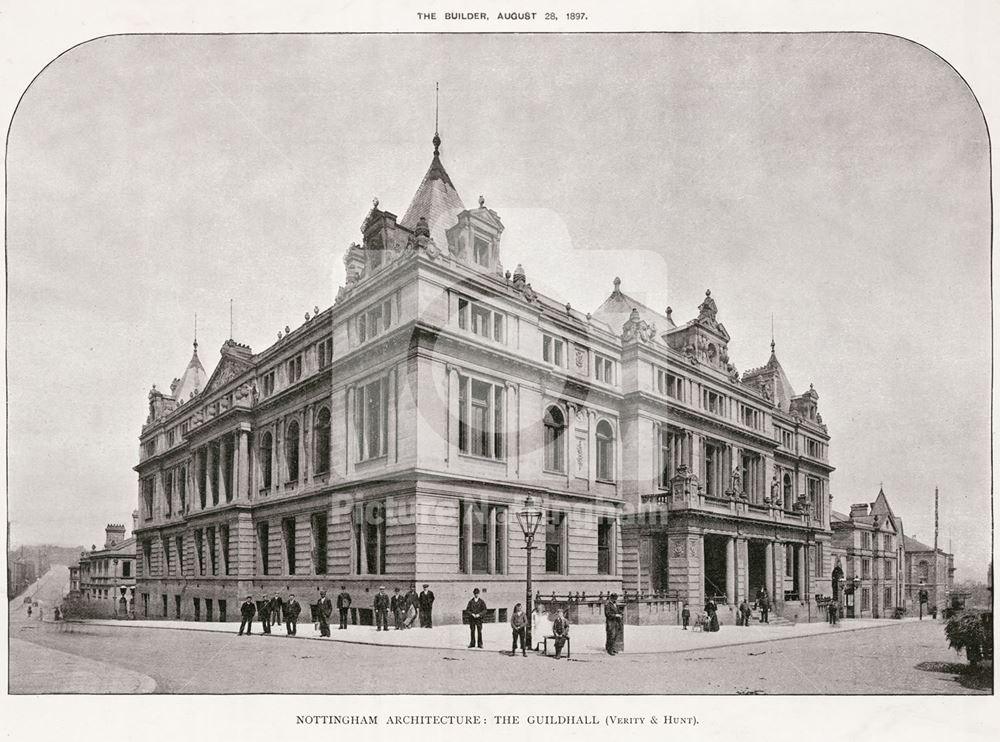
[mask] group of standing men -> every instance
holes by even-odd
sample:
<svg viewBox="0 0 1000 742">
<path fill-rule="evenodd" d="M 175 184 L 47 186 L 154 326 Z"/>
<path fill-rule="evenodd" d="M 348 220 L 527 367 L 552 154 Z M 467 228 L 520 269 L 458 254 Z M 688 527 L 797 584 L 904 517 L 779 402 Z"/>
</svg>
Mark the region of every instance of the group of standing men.
<svg viewBox="0 0 1000 742">
<path fill-rule="evenodd" d="M 296 636 L 298 617 L 301 612 L 301 606 L 293 594 L 289 594 L 289 599 L 284 602 L 276 592 L 271 599 L 265 594 L 258 603 L 254 603 L 250 594 L 240 606 L 241 620 L 239 635 L 243 635 L 245 630 L 247 635 L 252 634 L 252 625 L 255 615 L 260 619 L 262 632 L 270 635 L 272 626 L 279 625 L 284 622 L 287 636 Z"/>
<path fill-rule="evenodd" d="M 399 587 L 391 598 L 385 592 L 385 587 L 381 586 L 374 600 L 375 621 L 377 630 L 388 630 L 388 612 L 392 611 L 396 629 L 410 628 L 418 614 L 421 628 L 432 628 L 432 610 L 435 597 L 428 584 L 424 584 L 422 592 L 418 595 L 413 585 L 406 594 L 399 594 Z M 248 594 L 240 609 L 242 619 L 238 635 L 250 634 L 254 617 L 260 617 L 263 634 L 270 634 L 272 625 L 280 625 L 284 617 L 287 635 L 296 636 L 298 616 L 301 612 L 301 606 L 292 594 L 286 602 L 276 593 L 273 598 L 264 597 L 256 604 Z M 333 612 L 334 605 L 325 590 L 321 590 L 315 613 L 315 618 L 321 637 L 330 637 L 330 622 Z M 335 600 L 339 614 L 339 630 L 347 630 L 352 598 L 345 585 Z"/>
</svg>

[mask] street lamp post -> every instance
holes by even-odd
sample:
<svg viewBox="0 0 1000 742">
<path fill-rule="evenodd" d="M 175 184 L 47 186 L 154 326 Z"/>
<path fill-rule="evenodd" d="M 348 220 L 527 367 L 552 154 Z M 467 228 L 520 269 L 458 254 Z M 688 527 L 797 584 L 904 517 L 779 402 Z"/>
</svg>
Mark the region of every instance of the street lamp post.
<svg viewBox="0 0 1000 742">
<path fill-rule="evenodd" d="M 525 609 L 529 614 L 529 618 L 526 624 L 526 645 L 533 648 L 532 633 L 533 602 L 532 597 L 532 554 L 534 537 L 542 518 L 543 512 L 530 495 L 526 500 L 524 506 L 516 514 L 517 519 L 524 536 L 527 561 L 526 574 L 526 596 Z"/>
</svg>

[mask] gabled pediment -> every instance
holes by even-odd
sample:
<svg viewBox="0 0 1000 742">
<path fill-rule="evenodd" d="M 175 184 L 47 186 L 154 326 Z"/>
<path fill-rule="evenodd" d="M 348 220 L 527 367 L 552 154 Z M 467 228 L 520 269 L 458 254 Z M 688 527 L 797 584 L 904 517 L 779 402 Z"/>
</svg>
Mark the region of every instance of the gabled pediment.
<svg viewBox="0 0 1000 742">
<path fill-rule="evenodd" d="M 208 381 L 205 388 L 204 393 L 210 393 L 223 387 L 234 379 L 253 369 L 252 354 L 249 346 L 239 344 L 229 339 L 221 348 L 221 359 Z"/>
</svg>

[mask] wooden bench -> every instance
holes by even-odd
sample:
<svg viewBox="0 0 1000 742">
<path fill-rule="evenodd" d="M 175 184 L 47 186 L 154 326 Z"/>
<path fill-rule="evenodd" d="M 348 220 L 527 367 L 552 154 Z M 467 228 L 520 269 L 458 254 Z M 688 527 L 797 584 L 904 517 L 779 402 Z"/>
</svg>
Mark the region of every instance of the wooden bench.
<svg viewBox="0 0 1000 742">
<path fill-rule="evenodd" d="M 543 651 L 542 649 L 543 656 L 547 656 L 547 644 L 550 639 L 554 642 L 556 638 L 555 635 L 549 635 L 543 637 Z M 565 637 L 566 642 L 565 647 L 566 652 L 565 656 L 568 658 L 570 657 L 570 638 L 567 633 Z"/>
</svg>

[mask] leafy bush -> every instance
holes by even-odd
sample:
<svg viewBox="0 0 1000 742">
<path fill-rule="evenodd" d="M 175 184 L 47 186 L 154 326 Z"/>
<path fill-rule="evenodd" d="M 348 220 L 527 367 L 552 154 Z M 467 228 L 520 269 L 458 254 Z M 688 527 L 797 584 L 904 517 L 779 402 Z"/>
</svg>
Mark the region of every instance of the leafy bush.
<svg viewBox="0 0 1000 742">
<path fill-rule="evenodd" d="M 981 616 L 969 613 L 951 617 L 944 628 L 950 647 L 961 653 L 964 648 L 970 665 L 976 665 L 983 657 L 985 652 L 992 655 L 992 635 Z"/>
</svg>

